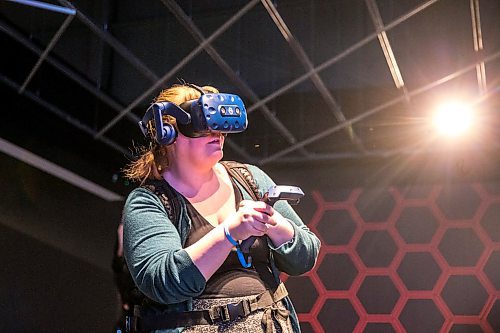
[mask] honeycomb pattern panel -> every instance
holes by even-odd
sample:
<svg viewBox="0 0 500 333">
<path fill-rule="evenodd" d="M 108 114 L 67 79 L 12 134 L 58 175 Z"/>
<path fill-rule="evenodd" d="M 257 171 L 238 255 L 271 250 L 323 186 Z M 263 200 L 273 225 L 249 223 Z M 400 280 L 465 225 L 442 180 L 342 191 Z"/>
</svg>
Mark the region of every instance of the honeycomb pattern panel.
<svg viewBox="0 0 500 333">
<path fill-rule="evenodd" d="M 438 279 L 441 275 L 442 271 L 440 267 L 429 252 L 417 252 L 413 253 L 406 253 L 397 270 L 399 276 L 408 290 L 432 290 L 434 287 Z"/>
<path fill-rule="evenodd" d="M 328 245 L 344 245 L 348 244 L 353 235 L 356 230 L 356 224 L 351 217 L 347 210 L 337 210 L 333 211 L 329 211 L 325 212 L 318 224 L 317 228 L 320 233 L 323 237 L 324 243 Z"/>
<path fill-rule="evenodd" d="M 407 207 L 403 209 L 396 223 L 396 229 L 407 244 L 430 243 L 438 228 L 438 222 L 429 208 L 424 206 L 425 207 Z"/>
<path fill-rule="evenodd" d="M 305 313 L 310 312 L 316 301 L 319 295 L 311 280 L 306 276 L 300 276 L 298 277 L 291 277 L 286 280 L 286 286 L 289 293 L 290 297 L 294 304 L 295 309 L 299 313 Z"/>
<path fill-rule="evenodd" d="M 486 263 L 484 268 L 484 272 L 489 281 L 497 291 L 500 291 L 500 251 L 494 251 L 489 257 Z"/>
<path fill-rule="evenodd" d="M 340 333 L 349 332 L 353 332 L 359 319 L 359 317 L 354 308 L 348 299 L 328 299 L 323 306 L 318 316 L 318 319 L 325 332 Z"/>
<path fill-rule="evenodd" d="M 393 210 L 395 203 L 391 193 L 385 189 L 367 189 L 362 191 L 362 192 L 357 199 L 356 203 L 356 207 L 360 215 L 365 222 L 379 222 L 386 221 L 389 216 Z"/>
<path fill-rule="evenodd" d="M 487 317 L 487 320 L 491 327 L 493 331 L 494 332 L 500 332 L 500 319 L 499 321 L 500 315 L 500 300 L 497 299 L 491 309 Z"/>
<path fill-rule="evenodd" d="M 383 230 L 377 230 L 373 231 L 366 231 L 363 235 L 356 248 L 357 253 L 367 267 L 386 267 L 390 265 L 397 250 L 397 245 L 389 233 Z"/>
<path fill-rule="evenodd" d="M 323 244 L 316 266 L 311 272 L 299 277 L 285 277 L 286 284 L 296 308 L 304 332 L 434 332 L 438 333 L 459 332 L 500 332 L 500 221 L 500 184 L 468 183 L 468 184 L 395 187 L 376 189 L 353 188 L 348 191 L 316 190 L 312 192 L 307 203 L 310 218 L 307 224 L 320 238 Z"/>
<path fill-rule="evenodd" d="M 314 333 L 315 331 L 311 324 L 308 322 L 300 322 L 300 325 L 301 333 Z"/>
<path fill-rule="evenodd" d="M 407 302 L 402 311 L 399 318 L 407 333 L 439 332 L 443 325 L 445 318 L 433 301 L 429 299 L 412 299 Z"/>
<path fill-rule="evenodd" d="M 354 280 L 358 274 L 358 271 L 348 254 L 334 254 L 328 253 L 323 259 L 317 271 L 317 274 L 327 290 L 349 290 Z"/>
<path fill-rule="evenodd" d="M 314 215 L 317 211 L 316 206 L 317 208 L 316 203 L 312 197 L 308 195 L 306 195 L 301 199 L 299 204 L 295 206 L 294 205 L 294 209 L 301 217 L 306 225 L 313 221 Z"/>
<path fill-rule="evenodd" d="M 482 253 L 485 248 L 481 241 L 472 228 L 454 228 L 446 231 L 438 247 L 440 252 L 445 258 L 447 262 L 450 266 L 474 266 L 477 262 Z"/>
<path fill-rule="evenodd" d="M 368 323 L 363 331 L 363 333 L 396 333 L 396 332 L 392 325 L 388 323 Z"/>
<path fill-rule="evenodd" d="M 400 296 L 398 291 L 388 276 L 367 276 L 361 285 L 357 293 L 357 296 L 367 313 L 372 314 L 390 314 Z"/>
<path fill-rule="evenodd" d="M 488 293 L 475 276 L 451 276 L 446 283 L 442 291 L 441 296 L 451 311 L 455 315 L 479 315 L 484 307 L 488 297 Z"/>
<path fill-rule="evenodd" d="M 491 240 L 496 242 L 500 242 L 500 230 L 498 220 L 499 215 L 500 217 L 500 203 L 494 203 L 488 207 L 484 215 L 481 219 L 481 224 L 484 229 Z"/>
<path fill-rule="evenodd" d="M 436 201 L 438 206 L 448 219 L 453 220 L 471 219 L 474 215 L 479 206 L 480 201 L 481 199 L 470 184 L 451 184 L 444 187 L 441 191 Z M 460 205 L 456 204 L 460 201 Z"/>
<path fill-rule="evenodd" d="M 454 324 L 451 329 L 449 333 L 484 333 L 483 329 L 479 325 L 467 324 Z"/>
</svg>

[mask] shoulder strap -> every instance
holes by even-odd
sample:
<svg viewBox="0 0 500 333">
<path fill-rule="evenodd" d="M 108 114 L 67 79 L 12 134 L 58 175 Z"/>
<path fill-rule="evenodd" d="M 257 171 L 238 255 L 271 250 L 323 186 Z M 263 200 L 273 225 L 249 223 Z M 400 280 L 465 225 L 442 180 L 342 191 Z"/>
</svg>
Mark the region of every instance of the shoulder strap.
<svg viewBox="0 0 500 333">
<path fill-rule="evenodd" d="M 180 208 L 178 200 L 175 199 L 175 195 L 172 189 L 165 181 L 161 180 L 147 180 L 141 187 L 146 189 L 152 192 L 157 195 L 165 208 L 169 218 L 177 228 L 178 223 L 178 219 Z"/>
<path fill-rule="evenodd" d="M 257 201 L 261 199 L 262 197 L 261 193 L 259 192 L 258 187 L 255 181 L 251 172 L 250 172 L 245 164 L 234 161 L 221 161 L 221 163 L 226 169 L 231 177 L 237 181 L 247 192 L 251 195 L 252 199 Z"/>
</svg>

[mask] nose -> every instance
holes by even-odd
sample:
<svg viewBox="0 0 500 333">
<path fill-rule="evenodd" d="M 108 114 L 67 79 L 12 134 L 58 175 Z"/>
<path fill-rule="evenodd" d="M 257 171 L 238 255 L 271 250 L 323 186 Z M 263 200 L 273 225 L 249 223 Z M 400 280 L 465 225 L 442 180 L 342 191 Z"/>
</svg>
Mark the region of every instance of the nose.
<svg viewBox="0 0 500 333">
<path fill-rule="evenodd" d="M 217 132 L 213 131 L 214 132 L 210 132 L 210 133 L 212 137 L 216 137 L 221 138 L 227 136 L 227 134 L 221 132 Z"/>
</svg>

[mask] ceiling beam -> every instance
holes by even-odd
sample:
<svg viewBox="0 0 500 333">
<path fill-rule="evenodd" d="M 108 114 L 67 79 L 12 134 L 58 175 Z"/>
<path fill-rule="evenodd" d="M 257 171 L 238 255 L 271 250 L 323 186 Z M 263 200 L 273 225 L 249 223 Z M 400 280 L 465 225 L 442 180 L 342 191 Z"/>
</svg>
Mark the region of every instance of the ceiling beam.
<svg viewBox="0 0 500 333">
<path fill-rule="evenodd" d="M 118 122 L 122 118 L 147 97 L 157 90 L 161 86 L 174 75 L 205 48 L 205 46 L 212 42 L 230 27 L 257 4 L 258 0 L 253 0 L 248 3 L 221 26 L 206 39 L 194 49 L 175 66 L 164 75 L 152 86 L 139 96 L 106 125 L 96 134 L 95 139 L 99 138 Z M 62 2 L 66 0 L 58 0 Z"/>
<path fill-rule="evenodd" d="M 360 114 L 352 118 L 347 120 L 344 124 L 340 124 L 332 127 L 311 137 L 263 159 L 258 162 L 259 165 L 264 165 L 276 160 L 280 157 L 285 155 L 303 146 L 307 145 L 343 129 L 346 125 L 356 123 L 385 109 L 398 103 L 403 102 L 406 100 L 405 96 L 401 96 L 393 99 Z M 440 79 L 434 81 L 422 87 L 409 92 L 410 97 L 416 96 L 444 83 L 456 78 L 476 68 L 477 62 L 476 62 Z M 500 57 L 500 50 L 491 55 L 478 61 L 486 63 L 494 60 Z"/>
<path fill-rule="evenodd" d="M 376 38 L 378 38 L 378 33 L 375 32 L 359 41 L 339 54 L 320 64 L 301 76 L 280 88 L 266 97 L 262 98 L 260 102 L 253 105 L 249 108 L 249 112 L 255 109 L 286 92 L 306 80 L 311 76 L 325 69 L 341 60 L 372 41 Z M 424 10 L 435 3 L 440 0 L 429 0 L 419 6 L 396 19 L 383 27 L 383 31 L 388 31 L 409 19 L 410 18 Z"/>
<path fill-rule="evenodd" d="M 386 32 L 384 29 L 384 26 L 382 18 L 380 14 L 378 6 L 375 0 L 364 0 L 367 6 L 373 23 L 376 30 L 378 39 L 385 58 L 395 85 L 397 89 L 401 89 L 408 103 L 410 102 L 410 98 L 406 87 L 399 67 L 397 62 L 390 42 Z"/>
<path fill-rule="evenodd" d="M 124 198 L 120 195 L 113 192 L 66 169 L 28 151 L 0 137 L 0 152 L 4 153 L 34 167 L 60 179 L 83 190 L 99 197 L 107 201 L 123 201 Z"/>
<path fill-rule="evenodd" d="M 474 50 L 477 56 L 481 56 L 484 48 L 483 43 L 482 32 L 481 28 L 480 11 L 479 0 L 470 0 L 472 31 Z M 483 94 L 487 92 L 487 86 L 485 66 L 484 62 L 479 62 L 476 66 L 476 73 L 478 84 L 479 91 Z"/>
<path fill-rule="evenodd" d="M 117 112 L 121 111 L 125 107 L 113 99 L 88 81 L 88 79 L 83 77 L 79 74 L 55 58 L 48 55 L 45 61 L 58 70 L 67 77 L 82 87 L 90 93 L 109 106 Z M 23 45 L 37 55 L 41 55 L 43 51 L 40 47 L 36 46 L 32 41 L 27 38 L 10 26 L 4 21 L 0 19 L 0 31 L 2 31 Z M 127 114 L 127 119 L 136 124 L 141 119 L 132 113 Z"/>
<path fill-rule="evenodd" d="M 276 7 L 271 0 L 261 0 L 268 13 L 295 55 L 304 67 L 306 71 L 311 71 L 314 67 L 311 61 L 299 41 L 297 40 L 288 27 Z M 326 86 L 324 82 L 317 72 L 315 72 L 309 77 L 327 105 L 329 109 L 335 117 L 339 123 L 345 122 L 346 118 L 342 111 L 340 106 L 335 99 Z M 345 130 L 351 140 L 361 152 L 366 151 L 361 139 L 355 132 L 352 126 L 346 126 Z"/>
<path fill-rule="evenodd" d="M 6 1 L 14 2 L 20 4 L 26 5 L 37 8 L 44 9 L 50 11 L 64 14 L 73 16 L 77 13 L 74 9 L 65 7 L 58 6 L 51 4 L 39 1 L 27 0 L 8 0 Z"/>
<path fill-rule="evenodd" d="M 45 49 L 40 56 L 36 63 L 19 89 L 18 93 L 22 94 L 24 90 L 47 57 L 49 52 L 51 51 L 62 36 L 65 31 L 71 22 L 74 16 L 68 15 Z"/>
<path fill-rule="evenodd" d="M 76 10 L 76 17 L 86 26 L 101 39 L 104 41 L 127 61 L 138 70 L 138 72 L 145 76 L 149 81 L 154 82 L 158 80 L 157 75 L 153 72 L 137 57 L 125 46 L 120 42 L 113 36 L 108 32 L 102 29 L 89 18 L 79 9 L 72 3 L 66 0 L 58 0 L 58 2 L 62 4 L 72 8 Z"/>
<path fill-rule="evenodd" d="M 173 0 L 161 0 L 162 2 L 185 28 L 199 44 L 205 44 L 204 48 L 207 53 L 238 89 L 253 103 L 259 103 L 259 98 L 249 85 L 242 79 L 222 57 L 216 49 L 209 43 L 205 43 L 205 38 L 202 33 L 190 18 L 185 13 L 179 5 Z M 275 127 L 288 142 L 292 144 L 298 141 L 294 136 L 283 124 L 269 108 L 265 104 L 260 106 L 265 118 Z M 307 155 L 307 151 L 302 151 L 302 155 Z"/>
<path fill-rule="evenodd" d="M 90 135 L 91 137 L 95 136 L 95 130 L 86 125 L 82 123 L 77 119 L 68 114 L 68 113 L 61 110 L 52 104 L 44 100 L 37 95 L 33 93 L 28 90 L 24 90 L 22 95 L 43 107 L 61 119 L 67 122 L 76 128 Z M 130 151 L 124 148 L 112 140 L 108 138 L 103 136 L 99 140 L 120 153 L 129 158 L 133 157 Z M 4 75 L 0 74 L 0 82 L 4 83 L 7 86 L 16 91 L 18 91 L 20 86 L 16 83 Z"/>
</svg>

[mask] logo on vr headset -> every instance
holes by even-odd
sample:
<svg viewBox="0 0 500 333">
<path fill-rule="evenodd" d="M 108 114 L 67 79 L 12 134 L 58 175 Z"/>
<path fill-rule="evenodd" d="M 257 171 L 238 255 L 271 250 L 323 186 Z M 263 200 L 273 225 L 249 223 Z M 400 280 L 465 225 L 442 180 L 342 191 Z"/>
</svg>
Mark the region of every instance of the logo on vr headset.
<svg viewBox="0 0 500 333">
<path fill-rule="evenodd" d="M 226 134 L 231 133 L 238 133 L 244 131 L 247 127 L 248 122 L 246 110 L 242 100 L 239 96 L 231 94 L 219 93 L 206 93 L 200 88 L 194 85 L 194 88 L 202 92 L 202 96 L 198 99 L 185 102 L 178 106 L 177 104 L 169 102 L 161 102 L 155 103 L 149 107 L 143 118 L 139 123 L 140 128 L 144 135 L 148 138 L 148 131 L 147 124 L 152 120 L 156 133 L 155 140 L 162 145 L 168 145 L 173 143 L 178 135 L 177 131 L 173 125 L 168 123 L 163 122 L 162 115 L 169 115 L 175 118 L 178 129 L 184 135 L 188 137 L 195 138 L 209 135 L 214 132 Z"/>
</svg>

